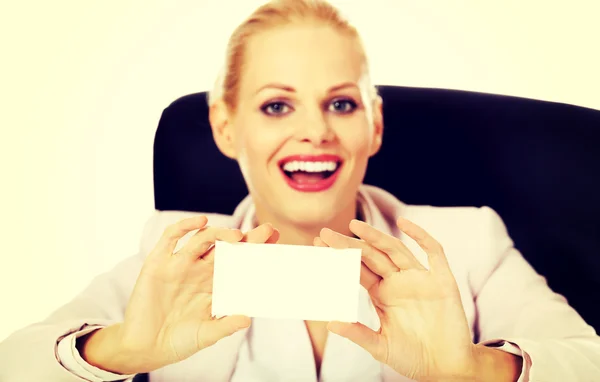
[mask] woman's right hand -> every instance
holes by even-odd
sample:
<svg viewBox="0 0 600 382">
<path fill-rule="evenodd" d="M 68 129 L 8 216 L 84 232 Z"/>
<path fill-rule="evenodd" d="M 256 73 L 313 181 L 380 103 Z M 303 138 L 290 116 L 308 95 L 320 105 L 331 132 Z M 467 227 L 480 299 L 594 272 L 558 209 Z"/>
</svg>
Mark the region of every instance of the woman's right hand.
<svg viewBox="0 0 600 382">
<path fill-rule="evenodd" d="M 156 246 L 146 259 L 138 278 L 126 309 L 124 322 L 114 327 L 103 328 L 85 342 L 83 354 L 88 363 L 106 370 L 122 374 L 131 374 L 147 372 L 184 360 L 199 351 L 214 344 L 221 339 L 249 326 L 250 318 L 243 316 L 230 316 L 217 319 L 211 317 L 214 252 L 214 242 L 218 240 L 230 242 L 276 243 L 279 236 L 278 232 L 266 223 L 245 234 L 236 229 L 206 227 L 207 219 L 204 215 L 183 220 L 167 228 Z M 178 241 L 193 230 L 198 230 L 181 249 L 175 252 Z M 111 341 L 105 340 L 111 330 Z M 116 351 L 120 352 L 120 356 L 115 355 Z M 106 351 L 113 353 L 110 357 Z"/>
</svg>

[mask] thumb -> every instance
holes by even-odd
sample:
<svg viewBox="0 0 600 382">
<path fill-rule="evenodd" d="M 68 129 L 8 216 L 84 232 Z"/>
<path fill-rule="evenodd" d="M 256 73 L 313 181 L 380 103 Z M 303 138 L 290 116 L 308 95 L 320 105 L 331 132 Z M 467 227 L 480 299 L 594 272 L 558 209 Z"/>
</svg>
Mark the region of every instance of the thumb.
<svg viewBox="0 0 600 382">
<path fill-rule="evenodd" d="M 248 316 L 235 315 L 231 316 L 227 316 L 207 322 L 206 329 L 204 332 L 198 335 L 203 337 L 197 339 L 200 346 L 200 350 L 213 345 L 223 338 L 231 335 L 238 331 L 249 327 L 251 323 L 251 319 Z"/>
<path fill-rule="evenodd" d="M 328 324 L 327 329 L 333 333 L 346 338 L 365 349 L 368 352 L 376 359 L 380 359 L 379 355 L 382 354 L 380 334 L 359 322 L 355 323 L 350 323 L 333 321 Z"/>
</svg>

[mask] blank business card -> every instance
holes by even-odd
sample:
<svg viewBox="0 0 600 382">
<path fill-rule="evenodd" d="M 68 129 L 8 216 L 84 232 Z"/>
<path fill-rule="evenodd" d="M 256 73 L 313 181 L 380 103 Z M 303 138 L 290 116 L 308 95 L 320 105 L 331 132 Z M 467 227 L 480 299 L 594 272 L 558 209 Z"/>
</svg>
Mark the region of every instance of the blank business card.
<svg viewBox="0 0 600 382">
<path fill-rule="evenodd" d="M 322 247 L 273 244 L 231 243 L 217 241 L 215 246 L 212 315 L 218 317 L 238 314 L 254 317 L 327 321 L 357 322 L 360 281 L 361 249 L 337 249 Z"/>
</svg>

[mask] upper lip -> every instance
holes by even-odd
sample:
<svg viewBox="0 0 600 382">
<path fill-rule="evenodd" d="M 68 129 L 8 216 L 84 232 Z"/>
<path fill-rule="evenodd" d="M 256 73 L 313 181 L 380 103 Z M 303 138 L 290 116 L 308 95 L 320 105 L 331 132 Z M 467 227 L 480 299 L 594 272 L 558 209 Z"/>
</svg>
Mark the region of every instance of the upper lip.
<svg viewBox="0 0 600 382">
<path fill-rule="evenodd" d="M 293 155 L 283 158 L 278 161 L 279 166 L 283 166 L 285 163 L 293 161 L 306 162 L 338 162 L 338 163 L 342 161 L 341 157 L 336 155 L 328 154 L 313 155 L 303 154 Z"/>
</svg>

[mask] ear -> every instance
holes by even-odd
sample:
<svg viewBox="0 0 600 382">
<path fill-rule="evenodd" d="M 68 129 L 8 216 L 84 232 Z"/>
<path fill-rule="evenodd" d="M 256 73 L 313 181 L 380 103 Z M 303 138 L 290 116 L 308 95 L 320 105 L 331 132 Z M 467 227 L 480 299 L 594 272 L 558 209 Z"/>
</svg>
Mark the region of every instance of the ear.
<svg viewBox="0 0 600 382">
<path fill-rule="evenodd" d="M 232 159 L 236 159 L 235 140 L 235 132 L 231 123 L 231 114 L 226 104 L 222 100 L 218 100 L 209 107 L 209 118 L 214 140 L 221 153 Z"/>
<path fill-rule="evenodd" d="M 377 96 L 373 106 L 373 133 L 370 156 L 374 156 L 380 149 L 382 145 L 383 129 L 384 125 L 383 120 L 383 101 L 381 96 Z"/>
</svg>

